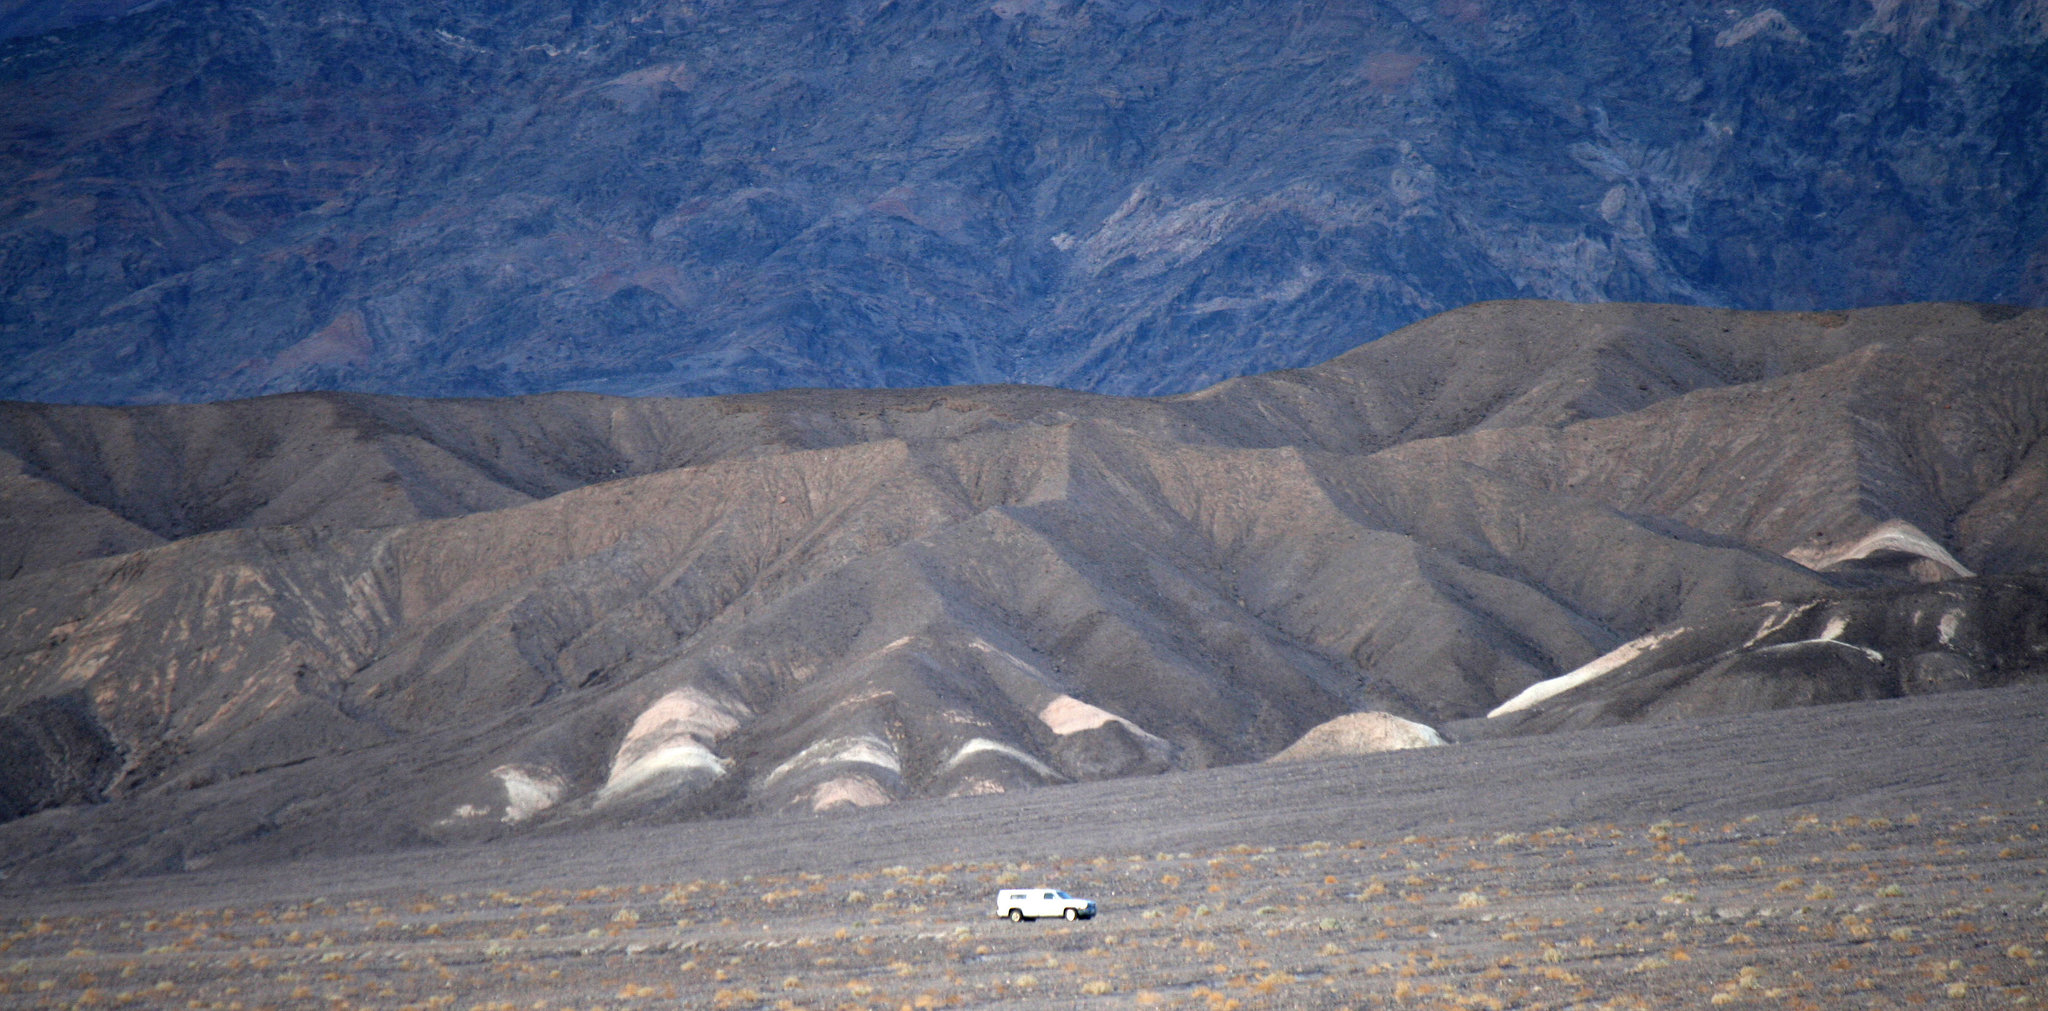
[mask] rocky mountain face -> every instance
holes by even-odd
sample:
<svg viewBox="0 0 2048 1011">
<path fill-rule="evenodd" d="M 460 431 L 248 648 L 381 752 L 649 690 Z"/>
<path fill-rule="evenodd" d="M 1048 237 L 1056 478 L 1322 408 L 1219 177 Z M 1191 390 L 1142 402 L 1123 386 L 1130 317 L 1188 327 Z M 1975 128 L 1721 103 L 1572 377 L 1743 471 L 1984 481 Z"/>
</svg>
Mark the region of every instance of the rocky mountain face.
<svg viewBox="0 0 2048 1011">
<path fill-rule="evenodd" d="M 162 0 L 0 0 L 0 40 L 55 32 L 95 22 L 119 18 L 156 4 Z"/>
<path fill-rule="evenodd" d="M 76 403 L 195 401 L 318 388 L 438 396 L 579 390 L 641 395 L 1022 381 L 1121 394 L 1191 391 L 1227 377 L 1316 362 L 1427 315 L 1483 299 L 1649 300 L 1764 309 L 1834 308 L 1928 299 L 2048 302 L 2048 20 L 2039 1 L 1843 0 L 1793 6 L 1460 0 L 1234 4 L 1213 0 L 997 0 L 993 2 L 630 0 L 412 4 L 369 0 L 177 0 L 115 20 L 13 39 L 0 59 L 0 397 Z M 17 33 L 126 7 L 54 2 L 15 7 Z"/>
<path fill-rule="evenodd" d="M 1144 400 L 1023 386 L 769 393 L 676 401 L 569 394 L 467 402 L 328 393 L 127 409 L 10 403 L 1 408 L 0 719 L 6 720 L 0 858 L 14 875 L 89 876 L 694 817 L 815 811 L 968 794 L 1342 750 L 1559 729 L 2040 680 L 2048 665 L 2048 312 L 1961 305 L 1769 314 L 1661 306 L 1486 303 L 1433 318 L 1312 369 L 1235 379 L 1193 394 Z"/>
</svg>

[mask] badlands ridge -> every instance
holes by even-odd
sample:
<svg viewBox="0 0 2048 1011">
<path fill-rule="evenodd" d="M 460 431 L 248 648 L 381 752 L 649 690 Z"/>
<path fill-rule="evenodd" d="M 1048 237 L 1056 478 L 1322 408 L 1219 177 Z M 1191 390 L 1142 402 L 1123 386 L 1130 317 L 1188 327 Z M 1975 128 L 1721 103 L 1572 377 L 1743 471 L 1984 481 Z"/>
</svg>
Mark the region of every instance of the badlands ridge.
<svg viewBox="0 0 2048 1011">
<path fill-rule="evenodd" d="M 1751 313 L 1648 305 L 1494 302 L 1434 317 L 1315 368 L 1233 380 L 1191 395 L 1138 400 L 1031 387 L 785 392 L 679 401 L 566 394 L 470 402 L 309 393 L 204 405 L 119 408 L 0 404 L 0 817 L 0 862 L 16 880 L 101 878 L 617 825 L 849 807 L 1333 753 L 2004 685 L 2048 676 L 2048 312 L 1945 303 L 1831 313 Z"/>
</svg>

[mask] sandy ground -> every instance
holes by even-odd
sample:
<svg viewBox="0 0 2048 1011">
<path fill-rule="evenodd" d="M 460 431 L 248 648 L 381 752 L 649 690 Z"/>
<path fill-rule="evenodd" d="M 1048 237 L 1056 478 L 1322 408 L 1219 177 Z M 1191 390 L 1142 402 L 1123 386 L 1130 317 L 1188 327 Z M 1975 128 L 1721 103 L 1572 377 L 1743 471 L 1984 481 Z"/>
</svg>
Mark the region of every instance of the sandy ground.
<svg viewBox="0 0 2048 1011">
<path fill-rule="evenodd" d="M 2027 687 L 1276 766 L 1233 768 L 955 801 L 912 802 L 838 817 L 741 820 L 546 838 L 517 844 L 140 880 L 37 893 L 0 891 L 0 1006 L 252 1008 L 1029 1007 L 2008 1007 L 2048 1002 L 2048 690 Z M 998 886 L 1042 883 L 1099 900 L 1096 921 L 1007 923 L 989 915 Z"/>
</svg>

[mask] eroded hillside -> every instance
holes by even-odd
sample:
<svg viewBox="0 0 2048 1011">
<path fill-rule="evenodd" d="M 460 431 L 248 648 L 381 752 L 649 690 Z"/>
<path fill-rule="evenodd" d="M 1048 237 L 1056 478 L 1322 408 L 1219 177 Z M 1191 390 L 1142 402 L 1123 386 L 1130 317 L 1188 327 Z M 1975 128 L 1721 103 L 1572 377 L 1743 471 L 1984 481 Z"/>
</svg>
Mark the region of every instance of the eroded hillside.
<svg viewBox="0 0 2048 1011">
<path fill-rule="evenodd" d="M 566 395 L 487 402 L 306 395 L 212 405 L 121 409 L 10 405 L 0 414 L 12 577 L 0 584 L 0 709 L 28 742 L 10 756 L 9 859 L 19 872 L 92 875 L 700 816 L 820 810 L 1264 760 L 1331 720 L 1370 710 L 1433 726 L 1464 727 L 1539 683 L 1579 671 L 1586 684 L 1508 722 L 1530 730 L 2006 683 L 2048 675 L 2044 432 L 2048 427 L 2048 313 L 1928 304 L 1839 314 L 1756 314 L 1656 306 L 1489 302 L 1432 319 L 1313 369 L 1236 380 L 1180 398 L 1124 399 L 1025 387 L 784 393 L 673 402 Z M 1763 693 L 1742 686 L 1808 676 L 1810 654 L 1834 658 L 1821 680 Z"/>
</svg>

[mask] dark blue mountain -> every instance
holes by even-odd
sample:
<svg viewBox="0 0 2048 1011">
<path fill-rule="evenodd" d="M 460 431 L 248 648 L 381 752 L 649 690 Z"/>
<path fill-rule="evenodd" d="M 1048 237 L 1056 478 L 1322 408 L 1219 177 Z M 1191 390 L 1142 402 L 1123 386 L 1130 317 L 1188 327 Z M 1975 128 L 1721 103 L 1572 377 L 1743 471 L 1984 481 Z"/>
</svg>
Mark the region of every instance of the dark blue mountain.
<svg viewBox="0 0 2048 1011">
<path fill-rule="evenodd" d="M 1432 313 L 1482 299 L 1646 300 L 1796 310 L 1948 298 L 2031 305 L 2048 303 L 2048 31 L 2037 3 L 1843 0 L 1778 8 L 1698 3 L 1394 0 L 1241 4 L 1179 0 L 936 2 L 185 0 L 0 47 L 0 398 L 99 402 L 205 400 L 311 388 L 461 396 L 575 389 L 646 395 L 1025 380 L 1121 394 L 1190 390 L 1235 375 L 1315 362 Z M 41 29 L 102 8 L 19 4 L 9 30 Z"/>
</svg>

